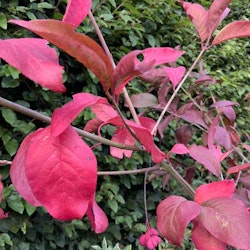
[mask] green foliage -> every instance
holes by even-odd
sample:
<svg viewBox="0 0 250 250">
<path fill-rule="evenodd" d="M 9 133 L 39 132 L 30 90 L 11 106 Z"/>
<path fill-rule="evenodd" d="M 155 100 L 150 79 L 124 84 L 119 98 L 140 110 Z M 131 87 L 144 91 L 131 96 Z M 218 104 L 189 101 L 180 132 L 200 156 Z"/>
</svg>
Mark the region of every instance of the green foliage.
<svg viewBox="0 0 250 250">
<path fill-rule="evenodd" d="M 109 217 L 110 225 L 107 231 L 101 235 L 96 235 L 90 231 L 90 226 L 86 219 L 64 223 L 55 221 L 41 208 L 34 208 L 21 199 L 10 183 L 8 166 L 0 168 L 5 185 L 1 207 L 10 214 L 8 218 L 0 221 L 0 249 L 76 249 L 119 250 L 140 249 L 138 245 L 138 238 L 145 230 L 145 225 L 143 197 L 143 182 L 144 176 L 139 175 L 111 176 L 99 176 L 99 180 L 96 197 L 97 201 Z M 195 58 L 199 44 L 198 36 L 177 1 L 173 0 L 148 1 L 124 0 L 93 0 L 93 12 L 110 49 L 116 61 L 133 49 L 142 49 L 146 47 L 163 46 L 174 47 L 180 45 L 186 52 L 185 56 L 179 62 L 188 67 Z M 53 93 L 40 87 L 28 80 L 17 71 L 2 61 L 0 65 L 0 92 L 1 96 L 50 116 L 54 109 L 71 99 L 72 94 L 83 91 L 99 95 L 104 95 L 101 87 L 97 82 L 93 75 L 83 68 L 81 64 L 60 51 L 60 62 L 64 67 L 67 92 L 62 95 Z M 204 95 L 210 96 L 210 90 L 217 98 L 237 101 L 240 105 L 235 109 L 238 115 L 237 125 L 242 133 L 250 134 L 250 122 L 249 109 L 243 99 L 249 90 L 249 81 L 250 75 L 248 67 L 249 43 L 245 40 L 234 40 L 212 49 L 204 60 L 206 70 L 215 77 L 222 81 L 221 86 L 213 85 L 208 89 L 204 89 Z M 0 5 L 0 38 L 19 37 L 30 37 L 35 36 L 28 31 L 8 24 L 7 20 L 15 18 L 28 20 L 32 19 L 49 18 L 60 19 L 65 10 L 66 1 L 12 0 L 1 0 Z M 26 135 L 44 124 L 0 106 L 0 159 L 7 160 L 12 160 L 20 144 Z M 111 157 L 107 146 L 97 146 L 95 151 L 99 164 L 99 171 L 131 170 L 153 165 L 147 155 L 134 153 L 132 158 L 120 160 Z M 147 185 L 148 206 L 150 220 L 154 221 L 155 209 L 159 202 L 171 191 L 172 194 L 180 192 L 175 182 L 171 180 L 169 184 L 162 193 L 162 179 L 158 177 Z M 238 1 L 233 1 L 231 18 L 235 20 L 249 16 L 250 11 L 241 7 L 247 6 L 248 0 L 243 0 L 244 4 Z M 173 145 L 175 124 L 170 124 L 168 140 L 161 142 L 161 149 L 166 152 Z M 96 39 L 96 35 L 90 22 L 87 18 L 77 30 Z M 88 109 L 73 124 L 81 127 L 92 117 Z M 132 85 L 130 90 L 131 94 L 140 92 L 145 86 L 136 80 Z M 110 136 L 111 126 L 102 130 L 103 135 Z M 175 249 L 167 243 L 162 243 L 162 249 Z M 185 249 L 191 249 L 189 241 L 185 239 Z M 200 184 L 201 180 L 197 179 L 195 185 Z M 202 1 L 206 5 L 211 1 Z"/>
</svg>

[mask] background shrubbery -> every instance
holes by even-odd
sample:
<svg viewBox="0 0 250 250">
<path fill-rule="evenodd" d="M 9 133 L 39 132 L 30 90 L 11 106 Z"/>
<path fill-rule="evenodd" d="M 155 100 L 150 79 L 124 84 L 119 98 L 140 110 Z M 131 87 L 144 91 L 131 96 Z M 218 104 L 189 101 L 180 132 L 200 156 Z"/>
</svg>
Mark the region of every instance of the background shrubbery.
<svg viewBox="0 0 250 250">
<path fill-rule="evenodd" d="M 89 249 L 93 245 L 101 245 L 104 237 L 110 245 L 119 242 L 121 247 L 131 244 L 133 249 L 139 249 L 137 240 L 145 229 L 144 221 L 143 186 L 144 175 L 114 176 L 100 176 L 97 191 L 97 201 L 109 217 L 110 225 L 108 229 L 104 234 L 98 235 L 92 233 L 87 220 L 77 220 L 67 223 L 55 221 L 41 208 L 33 208 L 21 199 L 11 184 L 9 177 L 9 166 L 3 166 L 0 170 L 5 186 L 1 207 L 10 214 L 9 218 L 0 221 L 0 249 Z M 103 1 L 95 0 L 93 4 L 93 13 L 105 37 L 107 43 L 116 61 L 132 50 L 155 46 L 167 46 L 174 47 L 180 45 L 186 52 L 180 63 L 187 67 L 191 65 L 198 53 L 199 45 L 199 40 L 192 25 L 175 0 L 146 1 L 126 0 L 122 1 L 112 0 Z M 243 140 L 247 140 L 250 130 L 249 122 L 250 118 L 248 100 L 243 100 L 249 90 L 250 73 L 249 66 L 250 39 L 231 40 L 210 50 L 204 57 L 204 66 L 208 73 L 222 82 L 202 89 L 204 95 L 208 97 L 212 94 L 222 100 L 226 99 L 238 102 L 236 109 L 238 130 Z M 57 94 L 43 89 L 29 80 L 2 60 L 0 66 L 0 96 L 31 108 L 49 116 L 55 108 L 60 106 L 70 100 L 72 94 L 82 91 L 102 95 L 102 88 L 97 82 L 93 75 L 84 69 L 82 65 L 59 50 L 60 62 L 64 67 L 65 71 L 64 76 L 67 92 L 63 94 Z M 0 0 L 0 38 L 31 37 L 35 35 L 28 31 L 7 23 L 7 20 L 16 18 L 25 20 L 45 18 L 52 18 L 61 19 L 65 9 L 66 1 L 12 0 Z M 0 159 L 11 161 L 24 137 L 29 133 L 37 128 L 45 125 L 38 121 L 4 108 L 0 108 Z M 131 159 L 118 160 L 109 156 L 109 148 L 105 146 L 99 146 L 95 149 L 100 171 L 139 169 L 146 166 L 152 166 L 152 162 L 147 154 L 134 153 Z M 178 193 L 179 187 L 172 180 L 162 191 L 162 183 L 160 178 L 156 178 L 149 183 L 147 192 L 149 216 L 154 223 L 155 209 L 158 203 L 169 193 L 173 194 Z M 241 6 L 249 6 L 248 0 L 240 1 L 236 0 L 231 5 L 232 11 L 226 21 L 249 18 L 250 9 Z M 174 144 L 173 132 L 176 126 L 173 122 L 165 133 L 170 136 L 160 145 L 163 151 L 169 150 Z M 84 22 L 77 30 L 97 39 L 92 26 L 87 18 Z M 91 117 L 90 111 L 85 111 L 73 124 L 81 128 Z M 146 85 L 137 80 L 132 82 L 128 89 L 131 94 L 140 92 Z M 106 131 L 107 137 L 111 134 L 112 128 L 107 126 Z M 200 1 L 205 7 L 211 1 Z M 197 179 L 195 184 L 199 183 L 199 173 L 197 172 Z M 191 249 L 190 244 L 186 241 L 187 249 Z"/>
</svg>

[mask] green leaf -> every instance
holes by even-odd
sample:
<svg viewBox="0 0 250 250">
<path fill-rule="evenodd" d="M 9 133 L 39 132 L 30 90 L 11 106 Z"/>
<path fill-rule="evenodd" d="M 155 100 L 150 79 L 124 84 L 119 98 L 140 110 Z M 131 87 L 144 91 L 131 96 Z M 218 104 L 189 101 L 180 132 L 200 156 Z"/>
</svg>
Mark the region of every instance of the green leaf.
<svg viewBox="0 0 250 250">
<path fill-rule="evenodd" d="M 1 84 L 2 88 L 14 88 L 20 85 L 20 82 L 16 79 L 11 78 L 13 77 L 3 77 L 2 82 L 1 80 Z"/>
<path fill-rule="evenodd" d="M 125 204 L 125 202 L 124 198 L 120 195 L 116 195 L 115 197 L 116 201 L 117 201 L 122 204 Z"/>
<path fill-rule="evenodd" d="M 1 235 L 0 233 L 0 239 L 4 241 L 7 245 L 13 245 L 13 241 L 12 243 L 10 236 L 6 233 L 2 233 Z"/>
<path fill-rule="evenodd" d="M 0 27 L 5 30 L 7 29 L 7 20 L 6 16 L 2 13 L 0 13 Z"/>
<path fill-rule="evenodd" d="M 41 2 L 43 3 L 38 3 L 38 8 L 41 9 L 53 9 L 53 6 L 50 4 L 46 2 Z"/>
<path fill-rule="evenodd" d="M 18 148 L 19 144 L 17 140 L 16 139 L 12 139 L 10 140 L 4 144 L 5 148 L 11 157 L 12 156 L 13 156 L 16 152 Z"/>
<path fill-rule="evenodd" d="M 7 122 L 11 125 L 13 125 L 15 123 L 16 119 L 16 115 L 14 111 L 10 109 L 4 108 L 2 110 L 2 115 L 6 122 Z"/>
<path fill-rule="evenodd" d="M 36 207 L 32 206 L 27 202 L 25 200 L 25 209 L 28 215 L 30 216 L 36 211 Z"/>
<path fill-rule="evenodd" d="M 8 64 L 8 69 L 11 77 L 14 79 L 18 79 L 19 77 L 20 71 L 13 67 L 9 65 Z"/>
<path fill-rule="evenodd" d="M 118 204 L 116 200 L 108 200 L 109 207 L 116 213 L 117 213 L 118 209 Z"/>
<path fill-rule="evenodd" d="M 13 191 L 9 197 L 7 199 L 7 203 L 10 208 L 15 211 L 19 213 L 19 214 L 23 214 L 24 210 L 24 208 L 25 208 L 22 200 L 18 193 L 14 190 Z"/>
</svg>

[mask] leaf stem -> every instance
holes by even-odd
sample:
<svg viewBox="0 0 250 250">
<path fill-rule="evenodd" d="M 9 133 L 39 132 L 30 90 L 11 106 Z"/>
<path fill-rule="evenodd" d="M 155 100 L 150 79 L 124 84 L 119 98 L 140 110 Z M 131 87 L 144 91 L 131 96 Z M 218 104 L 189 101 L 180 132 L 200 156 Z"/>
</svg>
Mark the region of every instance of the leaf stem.
<svg viewBox="0 0 250 250">
<path fill-rule="evenodd" d="M 18 104 L 1 97 L 0 98 L 0 106 L 2 106 L 23 114 L 45 123 L 50 124 L 51 122 L 51 118 L 38 112 L 31 109 Z M 79 135 L 86 138 L 99 142 L 106 145 L 115 147 L 123 149 L 138 151 L 144 151 L 143 147 L 134 146 L 126 145 L 114 142 L 105 138 L 90 133 L 75 127 L 74 128 Z"/>
<path fill-rule="evenodd" d="M 200 59 L 203 54 L 206 50 L 206 47 L 202 48 L 202 49 L 197 57 L 191 66 L 188 71 L 185 75 L 182 80 L 179 84 L 175 90 L 164 108 L 157 121 L 154 127 L 151 132 L 152 136 L 155 133 L 159 125 L 165 114 L 169 108 L 169 107 L 179 91 L 182 86 L 194 68 Z"/>
</svg>

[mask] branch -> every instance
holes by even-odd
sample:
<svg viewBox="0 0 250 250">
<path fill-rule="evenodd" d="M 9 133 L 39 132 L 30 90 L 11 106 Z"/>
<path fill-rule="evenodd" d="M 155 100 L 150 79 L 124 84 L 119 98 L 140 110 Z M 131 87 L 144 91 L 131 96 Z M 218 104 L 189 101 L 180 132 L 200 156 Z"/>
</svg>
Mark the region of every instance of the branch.
<svg viewBox="0 0 250 250">
<path fill-rule="evenodd" d="M 42 114 L 38 112 L 23 106 L 8 100 L 1 97 L 0 98 L 0 106 L 2 106 L 23 114 L 45 123 L 50 124 L 51 122 L 51 118 Z M 105 138 L 90 133 L 75 127 L 73 127 L 80 136 L 93 140 L 106 145 L 111 146 L 118 148 L 136 151 L 144 151 L 142 147 L 126 145 L 114 142 Z"/>
<path fill-rule="evenodd" d="M 158 170 L 161 168 L 158 164 L 157 166 L 145 168 L 132 170 L 114 171 L 99 171 L 98 174 L 99 176 L 112 175 L 124 175 L 139 174 L 143 174 L 151 171 Z M 0 166 L 9 165 L 13 164 L 12 163 L 12 161 L 2 160 L 0 160 Z"/>
<path fill-rule="evenodd" d="M 173 93 L 171 97 L 164 108 L 157 121 L 154 127 L 151 132 L 152 136 L 155 133 L 159 125 L 165 114 L 169 108 L 169 107 L 179 91 L 182 86 L 198 62 L 203 54 L 206 50 L 205 46 L 201 51 L 192 65 L 189 69 L 188 71 Z"/>
<path fill-rule="evenodd" d="M 168 165 L 165 160 L 161 162 L 161 164 L 163 167 L 163 169 L 167 171 L 176 181 L 179 185 L 183 187 L 183 188 L 189 196 L 193 199 L 195 194 L 195 192 L 194 190 L 178 172 L 169 164 Z"/>
</svg>

